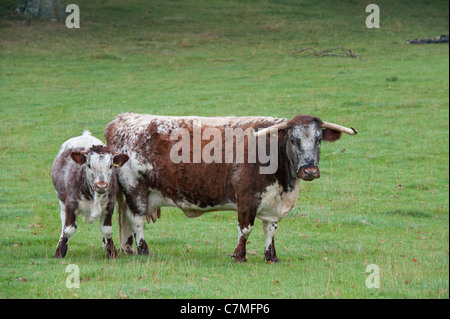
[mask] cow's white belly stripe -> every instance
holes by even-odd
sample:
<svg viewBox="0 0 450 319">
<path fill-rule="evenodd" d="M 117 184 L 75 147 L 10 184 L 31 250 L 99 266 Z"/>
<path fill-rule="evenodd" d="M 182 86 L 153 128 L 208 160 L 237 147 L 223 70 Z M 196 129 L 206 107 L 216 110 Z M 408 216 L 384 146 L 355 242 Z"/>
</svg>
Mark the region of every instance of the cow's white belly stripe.
<svg viewBox="0 0 450 319">
<path fill-rule="evenodd" d="M 267 187 L 261 196 L 261 200 L 260 204 L 258 208 L 256 217 L 269 222 L 278 222 L 285 217 L 288 212 L 294 207 L 297 199 L 300 185 L 300 180 L 297 181 L 293 190 L 289 192 L 283 192 L 282 187 L 277 182 L 274 184 Z"/>
</svg>

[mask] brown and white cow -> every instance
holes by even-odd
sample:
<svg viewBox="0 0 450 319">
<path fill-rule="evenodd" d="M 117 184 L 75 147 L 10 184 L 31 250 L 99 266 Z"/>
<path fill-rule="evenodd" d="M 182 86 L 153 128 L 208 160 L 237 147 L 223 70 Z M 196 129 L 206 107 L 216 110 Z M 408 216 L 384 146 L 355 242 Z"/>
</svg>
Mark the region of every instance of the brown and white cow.
<svg viewBox="0 0 450 319">
<path fill-rule="evenodd" d="M 119 205 L 120 247 L 126 254 L 133 254 L 133 234 L 139 254 L 148 254 L 149 250 L 143 234 L 143 228 L 146 217 L 155 221 L 160 213 L 160 206 L 174 206 L 179 208 L 189 217 L 196 217 L 211 211 L 238 211 L 238 242 L 233 255 L 236 262 L 246 261 L 246 243 L 254 224 L 255 217 L 261 218 L 265 237 L 265 260 L 274 262 L 278 261 L 275 250 L 274 239 L 278 223 L 296 204 L 301 179 L 309 181 L 319 177 L 319 161 L 321 140 L 334 141 L 341 137 L 341 133 L 356 134 L 356 130 L 325 122 L 316 117 L 308 115 L 297 116 L 290 120 L 281 118 L 261 117 L 180 117 L 156 116 L 145 114 L 122 113 L 106 126 L 105 135 L 108 146 L 115 151 L 128 154 L 130 159 L 118 172 L 118 179 L 127 202 L 118 195 Z M 273 139 L 276 143 L 276 170 L 261 173 L 262 168 L 269 168 L 268 164 L 250 160 L 250 146 L 272 151 Z M 228 133 L 244 132 L 244 139 L 238 140 L 238 134 L 231 137 L 237 152 L 240 146 L 244 153 L 244 161 L 238 159 L 238 153 L 230 156 L 230 149 L 220 149 L 230 141 Z M 200 150 L 204 155 L 206 148 L 208 156 L 214 151 L 213 161 L 198 158 L 196 151 Z M 188 154 L 178 145 L 183 138 L 188 137 L 190 149 Z M 196 137 L 196 132 L 201 134 L 201 138 Z M 175 160 L 173 155 L 179 155 Z"/>
<path fill-rule="evenodd" d="M 114 153 L 98 139 L 92 136 L 88 130 L 80 136 L 72 138 L 63 143 L 53 164 L 51 173 L 53 184 L 59 200 L 61 210 L 60 214 L 62 225 L 61 234 L 54 257 L 59 258 L 64 258 L 66 254 L 69 240 L 77 228 L 77 217 L 81 214 L 91 223 L 100 218 L 100 228 L 103 235 L 103 247 L 108 258 L 114 258 L 117 254 L 112 238 L 112 227 L 111 220 L 114 209 L 114 204 L 118 189 L 116 173 L 116 167 L 122 166 L 128 159 L 128 155 Z"/>
</svg>

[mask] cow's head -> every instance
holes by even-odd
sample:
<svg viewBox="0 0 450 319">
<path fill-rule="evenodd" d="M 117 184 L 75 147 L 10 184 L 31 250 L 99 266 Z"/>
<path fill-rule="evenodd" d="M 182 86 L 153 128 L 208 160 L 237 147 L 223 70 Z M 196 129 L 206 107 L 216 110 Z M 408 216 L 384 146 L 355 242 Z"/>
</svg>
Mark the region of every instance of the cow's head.
<svg viewBox="0 0 450 319">
<path fill-rule="evenodd" d="M 254 135 L 258 136 L 268 134 L 275 129 L 285 131 L 284 137 L 286 148 L 286 154 L 291 167 L 292 173 L 303 180 L 310 181 L 320 177 L 319 166 L 321 142 L 323 140 L 333 142 L 341 138 L 342 133 L 353 135 L 357 134 L 357 130 L 353 128 L 350 129 L 342 126 L 322 121 L 321 119 L 310 115 L 299 115 L 288 121 L 267 128 L 259 131 Z"/>
<path fill-rule="evenodd" d="M 105 146 L 101 145 L 96 145 L 85 151 L 73 151 L 70 155 L 75 162 L 80 165 L 86 165 L 86 177 L 89 184 L 96 193 L 103 194 L 109 190 L 111 183 L 111 179 L 115 173 L 115 167 L 120 167 L 128 161 L 129 157 L 125 154 L 118 154 L 113 152 Z"/>
</svg>

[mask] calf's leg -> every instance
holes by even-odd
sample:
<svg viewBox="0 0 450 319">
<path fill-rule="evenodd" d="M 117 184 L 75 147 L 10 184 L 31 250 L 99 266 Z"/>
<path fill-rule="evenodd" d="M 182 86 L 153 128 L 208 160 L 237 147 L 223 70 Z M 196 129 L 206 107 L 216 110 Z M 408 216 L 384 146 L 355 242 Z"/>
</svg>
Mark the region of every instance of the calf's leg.
<svg viewBox="0 0 450 319">
<path fill-rule="evenodd" d="M 75 232 L 77 227 L 76 215 L 75 212 L 78 207 L 77 203 L 75 202 L 65 204 L 60 201 L 61 210 L 62 230 L 61 236 L 56 249 L 54 256 L 54 258 L 64 258 L 67 252 L 68 246 L 68 242 Z"/>
<path fill-rule="evenodd" d="M 105 249 L 107 258 L 111 259 L 117 257 L 117 251 L 113 242 L 112 235 L 112 216 L 114 208 L 114 202 L 112 201 L 107 205 L 106 212 L 101 216 L 100 223 L 100 229 L 103 235 L 103 248 Z"/>
</svg>

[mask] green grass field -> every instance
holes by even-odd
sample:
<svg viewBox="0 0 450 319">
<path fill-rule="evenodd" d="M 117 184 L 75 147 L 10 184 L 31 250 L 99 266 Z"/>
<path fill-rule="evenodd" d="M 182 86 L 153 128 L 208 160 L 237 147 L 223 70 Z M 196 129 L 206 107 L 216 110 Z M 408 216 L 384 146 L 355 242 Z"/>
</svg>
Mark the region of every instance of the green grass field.
<svg viewBox="0 0 450 319">
<path fill-rule="evenodd" d="M 64 24 L 33 19 L 29 25 L 18 16 L 7 13 L 12 1 L 0 0 L 0 298 L 449 298 L 449 45 L 408 45 L 405 40 L 449 34 L 449 1 L 375 1 L 380 7 L 381 29 L 366 29 L 366 2 L 353 0 L 316 2 L 311 0 L 255 1 L 161 1 L 77 0 L 81 13 L 81 29 L 67 29 Z M 358 128 L 360 134 L 322 145 L 321 179 L 302 183 L 296 208 L 279 224 L 276 240 L 278 265 L 263 262 L 264 238 L 260 220 L 256 221 L 247 249 L 247 264 L 235 264 L 230 256 L 237 242 L 237 214 L 233 212 L 210 213 L 190 220 L 179 210 L 163 207 L 161 220 L 146 227 L 145 234 L 153 256 L 120 256 L 115 260 L 106 260 L 98 225 L 80 222 L 64 260 L 52 259 L 60 234 L 59 206 L 50 177 L 51 164 L 62 142 L 88 129 L 103 141 L 103 127 L 119 113 L 127 111 L 166 115 L 236 116 L 259 115 L 293 118 L 297 114 L 313 114 L 324 120 Z M 291 52 L 310 46 L 320 50 L 340 46 L 362 55 L 359 59 L 336 57 L 292 57 Z M 76 263 L 80 270 L 80 289 L 66 288 L 67 265 Z M 380 268 L 380 288 L 367 289 L 365 282 L 369 263 Z M 114 217 L 114 241 L 118 244 L 117 213 Z"/>
</svg>

